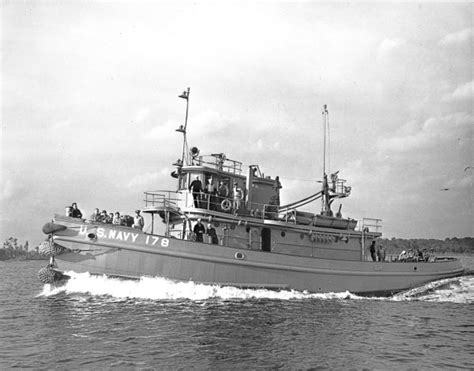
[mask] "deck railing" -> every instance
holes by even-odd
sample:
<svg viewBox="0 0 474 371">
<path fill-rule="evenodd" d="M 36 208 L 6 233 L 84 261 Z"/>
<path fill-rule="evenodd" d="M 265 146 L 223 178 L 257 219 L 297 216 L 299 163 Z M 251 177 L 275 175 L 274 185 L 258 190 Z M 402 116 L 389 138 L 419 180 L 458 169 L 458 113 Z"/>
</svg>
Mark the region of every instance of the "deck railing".
<svg viewBox="0 0 474 371">
<path fill-rule="evenodd" d="M 315 225 L 317 216 L 316 214 L 298 211 L 297 209 L 285 209 L 280 212 L 280 207 L 272 204 L 259 204 L 252 202 L 251 209 L 248 209 L 247 200 L 241 200 L 237 202 L 231 197 L 222 197 L 215 194 L 201 193 L 195 200 L 192 193 L 187 190 L 175 191 L 161 190 L 145 192 L 145 210 L 152 212 L 169 209 L 173 209 L 177 211 L 181 208 L 196 208 L 196 210 L 205 210 L 233 215 L 235 217 L 249 217 L 264 220 L 271 220 L 280 221 L 285 223 Z M 379 233 L 381 228 L 381 219 L 369 218 L 364 218 L 358 224 L 359 231 L 369 231 Z M 353 223 L 348 219 L 343 219 L 343 221 Z"/>
<path fill-rule="evenodd" d="M 234 174 L 240 175 L 242 171 L 242 163 L 238 161 L 228 159 L 217 156 L 208 155 L 204 155 L 193 159 L 193 165 L 203 166 L 207 165 L 219 170 Z"/>
<path fill-rule="evenodd" d="M 178 207 L 177 203 L 179 199 L 175 197 L 176 193 L 175 191 L 163 190 L 159 190 L 157 191 L 149 191 L 145 192 L 145 198 L 144 200 L 145 204 L 145 208 L 157 208 Z"/>
<path fill-rule="evenodd" d="M 381 223 L 383 219 L 371 218 L 363 218 L 361 222 L 357 223 L 359 224 L 359 229 L 366 232 L 370 231 L 374 232 L 379 233 L 382 227 Z"/>
<path fill-rule="evenodd" d="M 177 191 L 161 190 L 158 191 L 149 191 L 145 192 L 145 209 L 163 209 L 170 208 L 177 209 L 180 207 L 194 207 L 197 209 L 220 212 L 237 216 L 247 216 L 264 219 L 279 219 L 278 215 L 279 209 L 277 205 L 263 204 L 252 203 L 253 210 L 248 210 L 246 200 L 235 201 L 232 197 L 224 197 L 213 194 L 201 193 L 195 201 L 192 193 L 185 190 L 179 192 L 183 196 L 179 197 Z"/>
</svg>

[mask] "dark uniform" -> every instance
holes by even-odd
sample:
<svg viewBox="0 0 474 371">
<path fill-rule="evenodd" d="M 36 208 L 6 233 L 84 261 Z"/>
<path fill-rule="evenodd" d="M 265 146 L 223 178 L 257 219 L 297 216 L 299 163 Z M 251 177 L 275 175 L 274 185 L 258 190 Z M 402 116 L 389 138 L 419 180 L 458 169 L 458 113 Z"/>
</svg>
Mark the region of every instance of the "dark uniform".
<svg viewBox="0 0 474 371">
<path fill-rule="evenodd" d="M 371 245 L 370 246 L 370 252 L 372 260 L 374 261 L 378 260 L 376 258 L 376 250 L 375 241 L 372 241 Z"/>
<path fill-rule="evenodd" d="M 82 214 L 80 210 L 77 208 L 77 204 L 73 202 L 72 207 L 71 217 L 76 218 L 82 218 Z"/>
<path fill-rule="evenodd" d="M 213 226 L 209 224 L 208 226 L 207 233 L 211 238 L 211 243 L 214 244 L 219 244 L 219 242 L 217 234 L 215 228 L 211 227 Z"/>
<path fill-rule="evenodd" d="M 194 226 L 193 231 L 196 237 L 196 242 L 203 242 L 203 236 L 206 231 L 205 227 L 204 226 L 201 222 L 202 221 L 198 221 L 198 223 Z"/>
<path fill-rule="evenodd" d="M 203 189 L 202 188 L 202 183 L 199 179 L 198 176 L 196 179 L 192 181 L 189 187 L 189 190 L 192 191 L 194 202 L 194 206 L 197 208 L 201 207 L 200 206 L 200 195 Z"/>
</svg>

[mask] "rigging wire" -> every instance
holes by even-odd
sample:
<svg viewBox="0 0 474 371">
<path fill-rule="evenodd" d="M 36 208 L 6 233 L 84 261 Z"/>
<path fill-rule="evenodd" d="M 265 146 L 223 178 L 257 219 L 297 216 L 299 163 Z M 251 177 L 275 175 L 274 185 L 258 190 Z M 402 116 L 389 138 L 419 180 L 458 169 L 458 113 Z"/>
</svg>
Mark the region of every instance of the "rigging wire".
<svg viewBox="0 0 474 371">
<path fill-rule="evenodd" d="M 280 179 L 291 180 L 301 181 L 317 183 L 321 183 L 321 181 L 320 180 L 312 179 L 295 178 L 294 178 L 279 176 Z"/>
</svg>

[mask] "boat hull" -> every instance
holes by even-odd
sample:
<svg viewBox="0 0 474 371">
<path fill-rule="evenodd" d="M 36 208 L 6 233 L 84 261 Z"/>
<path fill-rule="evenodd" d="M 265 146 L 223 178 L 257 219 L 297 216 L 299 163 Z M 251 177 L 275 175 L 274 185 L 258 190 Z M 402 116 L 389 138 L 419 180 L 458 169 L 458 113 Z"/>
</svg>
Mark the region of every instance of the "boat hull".
<svg viewBox="0 0 474 371">
<path fill-rule="evenodd" d="M 463 269 L 458 259 L 446 259 L 435 262 L 384 262 L 350 261 L 312 258 L 245 249 L 241 249 L 158 236 L 130 232 L 128 238 L 97 238 L 95 233 L 88 233 L 84 237 L 76 236 L 54 236 L 55 243 L 67 249 L 55 258 L 63 271 L 85 272 L 132 278 L 147 276 L 157 276 L 180 281 L 192 281 L 200 283 L 242 287 L 282 289 L 290 289 L 312 292 L 339 292 L 348 291 L 360 294 L 390 294 L 409 289 L 430 281 L 462 275 Z"/>
</svg>

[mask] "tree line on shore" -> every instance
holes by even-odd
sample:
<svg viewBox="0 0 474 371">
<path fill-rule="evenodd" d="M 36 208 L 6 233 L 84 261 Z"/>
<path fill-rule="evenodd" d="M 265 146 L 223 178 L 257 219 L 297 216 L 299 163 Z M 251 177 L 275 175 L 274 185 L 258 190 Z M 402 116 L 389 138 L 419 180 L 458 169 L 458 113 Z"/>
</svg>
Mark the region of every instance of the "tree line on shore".
<svg viewBox="0 0 474 371">
<path fill-rule="evenodd" d="M 461 238 L 454 237 L 443 240 L 431 239 L 416 239 L 382 238 L 378 240 L 378 244 L 383 244 L 387 254 L 397 255 L 403 250 L 407 251 L 412 249 L 417 250 L 429 250 L 433 248 L 436 254 L 456 253 L 457 254 L 474 254 L 474 238 L 469 237 Z M 19 243 L 17 238 L 10 237 L 3 242 L 3 246 L 0 250 L 0 260 L 47 260 L 47 256 L 40 254 L 38 245 L 31 249 L 27 240 L 23 245 Z"/>
<path fill-rule="evenodd" d="M 36 248 L 31 249 L 27 240 L 23 245 L 19 243 L 17 238 L 9 237 L 3 244 L 2 248 L 0 250 L 0 261 L 3 260 L 44 260 L 48 259 L 48 257 L 39 253 L 39 246 L 34 247 Z"/>
</svg>

